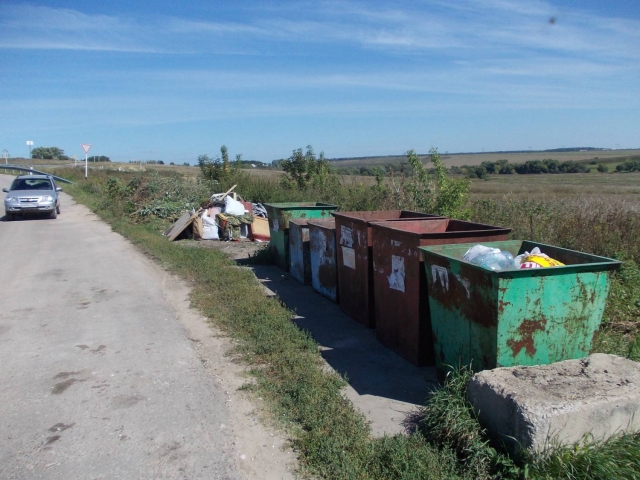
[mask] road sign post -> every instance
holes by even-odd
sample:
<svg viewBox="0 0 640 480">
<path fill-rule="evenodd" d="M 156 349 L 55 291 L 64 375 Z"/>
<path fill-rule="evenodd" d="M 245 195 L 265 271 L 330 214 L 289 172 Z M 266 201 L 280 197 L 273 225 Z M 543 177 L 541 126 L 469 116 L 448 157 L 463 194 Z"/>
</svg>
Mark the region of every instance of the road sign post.
<svg viewBox="0 0 640 480">
<path fill-rule="evenodd" d="M 31 150 L 34 143 L 33 141 L 29 140 L 27 140 L 26 143 L 29 149 L 29 164 L 31 167 Z"/>
<path fill-rule="evenodd" d="M 81 146 L 83 149 L 85 153 L 85 179 L 87 179 L 88 175 L 88 159 L 87 155 L 92 145 L 90 144 L 81 144 Z"/>
</svg>

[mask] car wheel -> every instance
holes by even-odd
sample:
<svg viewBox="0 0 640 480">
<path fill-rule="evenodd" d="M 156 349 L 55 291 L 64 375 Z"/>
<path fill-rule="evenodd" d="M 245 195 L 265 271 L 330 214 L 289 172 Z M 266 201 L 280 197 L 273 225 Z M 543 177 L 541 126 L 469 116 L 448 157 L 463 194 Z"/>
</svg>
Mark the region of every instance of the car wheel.
<svg viewBox="0 0 640 480">
<path fill-rule="evenodd" d="M 10 213 L 5 213 L 5 217 L 6 221 L 13 221 L 14 219 L 14 215 Z"/>
<path fill-rule="evenodd" d="M 57 215 L 58 214 L 60 214 L 60 208 L 59 204 L 56 208 Z"/>
<path fill-rule="evenodd" d="M 50 213 L 49 218 L 52 219 L 56 219 L 57 217 L 57 212 L 55 209 Z"/>
</svg>

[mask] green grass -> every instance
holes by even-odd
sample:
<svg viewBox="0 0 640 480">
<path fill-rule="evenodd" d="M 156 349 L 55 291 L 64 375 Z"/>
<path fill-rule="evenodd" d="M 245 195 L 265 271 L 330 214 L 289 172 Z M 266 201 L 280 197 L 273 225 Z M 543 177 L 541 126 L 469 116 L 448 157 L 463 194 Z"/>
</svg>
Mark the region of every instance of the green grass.
<svg viewBox="0 0 640 480">
<path fill-rule="evenodd" d="M 254 275 L 215 250 L 182 247 L 159 235 L 169 220 L 135 214 L 153 201 L 166 200 L 163 205 L 185 198 L 196 205 L 214 187 L 192 179 L 186 183 L 172 175 L 119 174 L 106 190 L 107 175 L 98 174 L 64 189 L 98 213 L 118 231 L 169 270 L 192 284 L 192 304 L 235 341 L 235 355 L 249 368 L 251 379 L 244 389 L 265 399 L 273 418 L 285 429 L 300 460 L 300 474 L 332 479 L 579 478 L 640 478 L 638 463 L 625 452 L 636 455 L 640 442 L 637 436 L 620 436 L 602 445 L 585 440 L 579 447 L 557 448 L 542 455 L 514 460 L 502 453 L 500 445 L 492 445 L 465 398 L 465 384 L 471 372 L 461 371 L 451 376 L 417 415 L 415 429 L 411 434 L 373 439 L 364 416 L 341 394 L 346 381 L 341 376 L 325 372 L 316 341 L 290 321 L 292 313 L 277 300 L 266 297 Z M 637 218 L 619 205 L 586 204 L 530 198 L 502 197 L 505 201 L 476 200 L 472 203 L 474 218 L 514 227 L 517 236 L 598 253 L 638 259 Z M 640 276 L 636 264 L 629 261 L 613 281 L 603 328 L 596 342 L 596 350 L 638 358 L 640 347 L 637 334 L 639 308 Z M 243 195 L 269 195 L 270 201 L 299 199 L 335 200 L 335 194 L 351 208 L 360 204 L 379 209 L 381 205 L 367 198 L 370 188 L 352 184 L 344 186 L 330 185 L 303 192 L 282 191 L 275 182 L 266 183 L 243 177 Z M 591 235 L 571 235 L 574 229 L 595 232 Z M 269 261 L 264 251 L 251 260 Z"/>
<path fill-rule="evenodd" d="M 576 445 L 568 446 L 555 446 L 548 451 L 528 459 L 526 474 L 528 478 L 550 480 L 557 479 L 580 480 L 591 480 L 618 479 L 623 480 L 640 478 L 640 434 L 618 434 L 603 442 L 597 442 L 587 436 Z"/>
</svg>

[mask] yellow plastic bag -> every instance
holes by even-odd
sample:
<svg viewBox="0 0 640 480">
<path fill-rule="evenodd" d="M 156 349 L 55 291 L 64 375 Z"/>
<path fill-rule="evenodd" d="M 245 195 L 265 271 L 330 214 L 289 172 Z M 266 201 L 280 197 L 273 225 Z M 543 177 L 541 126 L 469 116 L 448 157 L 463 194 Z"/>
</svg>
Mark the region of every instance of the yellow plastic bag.
<svg viewBox="0 0 640 480">
<path fill-rule="evenodd" d="M 531 254 L 523 257 L 522 262 L 520 268 L 544 268 L 549 267 L 564 266 L 563 263 L 549 257 L 545 255 Z"/>
</svg>

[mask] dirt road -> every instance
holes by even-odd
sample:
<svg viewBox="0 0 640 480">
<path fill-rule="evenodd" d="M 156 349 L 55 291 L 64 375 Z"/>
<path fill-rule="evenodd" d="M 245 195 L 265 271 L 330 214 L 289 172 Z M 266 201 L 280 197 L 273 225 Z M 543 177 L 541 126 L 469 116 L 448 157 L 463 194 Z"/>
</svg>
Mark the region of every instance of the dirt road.
<svg viewBox="0 0 640 480">
<path fill-rule="evenodd" d="M 2 248 L 2 277 L 0 305 L 0 478 L 93 478 L 288 478 L 287 456 L 280 451 L 282 441 L 259 425 L 248 401 L 238 396 L 239 370 L 224 357 L 225 341 L 215 338 L 203 319 L 188 310 L 187 288 L 167 275 L 83 206 L 75 204 L 69 196 L 63 194 L 61 215 L 56 219 L 31 219 L 0 223 L 0 244 Z M 0 175 L 0 186 L 7 187 L 12 177 Z"/>
</svg>

